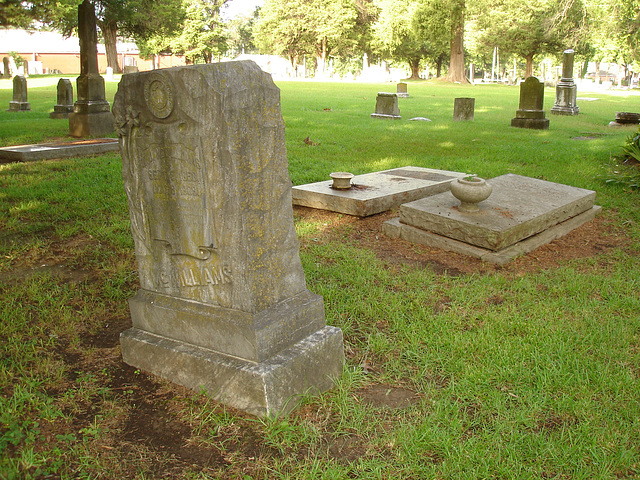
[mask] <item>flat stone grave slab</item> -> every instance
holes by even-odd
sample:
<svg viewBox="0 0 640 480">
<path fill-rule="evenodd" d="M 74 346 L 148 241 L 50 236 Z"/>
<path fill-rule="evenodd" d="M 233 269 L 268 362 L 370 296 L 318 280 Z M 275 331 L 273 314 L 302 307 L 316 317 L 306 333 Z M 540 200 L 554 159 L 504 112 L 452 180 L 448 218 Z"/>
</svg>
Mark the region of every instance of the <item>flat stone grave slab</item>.
<svg viewBox="0 0 640 480">
<path fill-rule="evenodd" d="M 102 138 L 98 139 L 84 140 L 68 142 L 57 142 L 27 145 L 20 145 L 0 148 L 0 163 L 37 161 L 40 160 L 96 154 L 100 154 L 119 150 L 119 143 L 117 139 L 107 138 Z"/>
<path fill-rule="evenodd" d="M 343 213 L 363 217 L 379 213 L 426 196 L 437 194 L 449 190 L 449 184 L 453 179 L 464 176 L 464 173 L 410 166 L 355 176 L 351 182 L 353 188 L 346 190 L 340 190 L 332 188 L 332 180 L 302 185 L 293 187 L 293 204 Z"/>
<path fill-rule="evenodd" d="M 512 174 L 506 174 L 487 181 L 493 186 L 493 193 L 488 199 L 480 203 L 480 211 L 476 213 L 463 213 L 457 208 L 460 202 L 449 192 L 443 193 L 405 204 L 400 207 L 400 217 L 384 224 L 384 231 L 387 235 L 476 257 L 495 263 L 506 263 L 521 254 L 529 252 L 567 233 L 590 220 L 600 211 L 600 207 L 594 205 L 596 192 L 579 188 Z"/>
</svg>

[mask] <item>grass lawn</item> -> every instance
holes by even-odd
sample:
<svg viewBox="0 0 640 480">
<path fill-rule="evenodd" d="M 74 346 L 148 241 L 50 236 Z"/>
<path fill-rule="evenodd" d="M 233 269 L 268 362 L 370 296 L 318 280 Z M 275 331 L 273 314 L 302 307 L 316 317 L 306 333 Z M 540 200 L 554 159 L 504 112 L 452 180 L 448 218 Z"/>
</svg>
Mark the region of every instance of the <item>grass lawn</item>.
<svg viewBox="0 0 640 480">
<path fill-rule="evenodd" d="M 430 81 L 409 83 L 410 98 L 400 100 L 401 121 L 370 120 L 378 91 L 394 91 L 395 85 L 344 83 L 280 82 L 291 179 L 296 184 L 325 180 L 330 172 L 346 170 L 357 174 L 409 165 L 474 173 L 487 178 L 511 172 L 597 191 L 603 211 L 597 228 L 585 226 L 572 245 L 589 255 L 567 255 L 561 240 L 545 251 L 515 261 L 515 267 L 496 268 L 444 252 L 400 243 L 392 245 L 414 261 L 399 261 L 393 250 L 381 255 L 374 235 L 362 242 L 364 228 L 377 221 L 296 209 L 295 220 L 309 290 L 324 296 L 327 322 L 344 330 L 347 364 L 335 388 L 321 396 L 308 398 L 288 417 L 259 420 L 123 364 L 117 335 L 130 326 L 127 301 L 139 286 L 118 154 L 0 166 L 0 479 L 246 479 L 616 479 L 640 477 L 640 193 L 606 181 L 619 148 L 637 127 L 608 127 L 618 111 L 640 112 L 640 96 L 627 92 L 579 92 L 580 116 L 550 116 L 555 90 L 546 89 L 545 108 L 552 124 L 547 132 L 510 128 L 518 104 L 519 88 L 499 85 L 467 86 Z M 10 80 L 0 80 L 0 146 L 55 140 L 68 135 L 68 122 L 47 118 L 56 101 L 55 77 L 28 78 L 31 112 L 5 112 L 12 97 Z M 455 97 L 475 97 L 475 122 L 455 122 L 451 119 Z M 112 99 L 118 84 L 107 82 L 107 97 Z M 445 269 L 420 259 L 438 259 Z M 430 122 L 408 121 L 413 117 L 428 117 Z M 446 269 L 454 257 L 460 269 Z"/>
</svg>

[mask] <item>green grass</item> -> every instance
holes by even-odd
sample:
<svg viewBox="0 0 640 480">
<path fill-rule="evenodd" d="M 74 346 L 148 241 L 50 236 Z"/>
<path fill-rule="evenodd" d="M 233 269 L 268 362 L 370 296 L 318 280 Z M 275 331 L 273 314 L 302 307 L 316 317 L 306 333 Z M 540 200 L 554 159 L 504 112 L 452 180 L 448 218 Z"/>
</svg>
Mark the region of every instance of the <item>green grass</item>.
<svg viewBox="0 0 640 480">
<path fill-rule="evenodd" d="M 578 102 L 582 114 L 576 117 L 550 116 L 550 131 L 520 130 L 508 126 L 518 104 L 518 88 L 503 86 L 460 86 L 431 81 L 409 83 L 410 99 L 400 99 L 401 121 L 370 120 L 377 91 L 389 91 L 393 85 L 280 82 L 291 177 L 294 185 L 326 179 L 331 171 L 362 173 L 408 165 L 463 171 L 489 177 L 511 172 L 595 190 L 605 217 L 626 240 L 622 247 L 610 248 L 593 257 L 559 262 L 558 266 L 521 275 L 507 268 L 467 275 L 439 275 L 428 267 L 390 265 L 347 236 L 349 226 L 333 227 L 344 235 L 326 236 L 323 221 L 295 219 L 308 287 L 324 297 L 327 321 L 343 329 L 348 362 L 334 390 L 309 399 L 289 417 L 259 421 L 121 364 L 117 338 L 105 339 L 103 333 L 129 321 L 127 300 L 138 287 L 118 154 L 0 166 L 0 479 L 70 478 L 411 479 L 439 478 L 607 479 L 640 477 L 640 297 L 639 192 L 605 182 L 605 170 L 635 127 L 616 129 L 607 126 L 617 111 L 640 111 L 640 96 L 602 92 L 578 94 L 600 100 Z M 29 88 L 32 112 L 0 112 L 0 142 L 5 146 L 67 136 L 68 124 L 47 118 L 55 102 L 55 82 Z M 374 384 L 414 391 L 417 400 L 406 408 L 395 409 L 366 402 L 363 393 Z M 452 121 L 454 97 L 476 97 L 475 122 Z M 10 83 L 0 83 L 0 106 L 11 101 Z M 155 431 L 155 436 L 135 437 L 139 421 Z M 547 88 L 545 107 L 551 108 L 554 90 Z M 431 118 L 432 122 L 408 122 L 415 116 Z M 107 84 L 110 99 L 117 84 Z M 305 144 L 306 136 L 319 145 Z"/>
</svg>

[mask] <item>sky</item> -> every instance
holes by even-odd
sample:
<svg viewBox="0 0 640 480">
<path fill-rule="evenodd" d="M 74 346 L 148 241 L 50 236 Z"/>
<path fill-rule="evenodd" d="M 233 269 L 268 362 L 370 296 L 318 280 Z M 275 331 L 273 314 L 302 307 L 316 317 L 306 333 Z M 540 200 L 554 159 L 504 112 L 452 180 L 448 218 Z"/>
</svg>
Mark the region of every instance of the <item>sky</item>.
<svg viewBox="0 0 640 480">
<path fill-rule="evenodd" d="M 264 0 L 228 0 L 227 4 L 223 8 L 221 13 L 224 18 L 230 19 L 240 15 L 251 15 L 257 6 L 261 6 L 264 2 Z"/>
</svg>

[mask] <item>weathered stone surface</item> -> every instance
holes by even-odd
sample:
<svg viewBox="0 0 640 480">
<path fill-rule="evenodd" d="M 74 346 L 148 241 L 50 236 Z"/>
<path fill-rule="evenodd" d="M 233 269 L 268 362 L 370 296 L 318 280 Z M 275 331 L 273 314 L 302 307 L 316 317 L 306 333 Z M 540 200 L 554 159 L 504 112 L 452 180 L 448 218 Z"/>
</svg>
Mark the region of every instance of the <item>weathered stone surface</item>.
<svg viewBox="0 0 640 480">
<path fill-rule="evenodd" d="M 78 31 L 80 47 L 80 54 L 81 72 L 76 81 L 77 87 L 77 100 L 74 105 L 74 110 L 69 116 L 70 135 L 74 137 L 99 136 L 111 133 L 114 129 L 114 122 L 109 103 L 106 99 L 104 79 L 98 74 L 96 17 L 93 4 L 88 0 L 84 0 L 78 7 Z"/>
<path fill-rule="evenodd" d="M 371 118 L 390 119 L 399 119 L 401 118 L 398 105 L 398 95 L 394 93 L 389 93 L 379 92 L 376 101 L 375 113 L 371 114 Z"/>
<path fill-rule="evenodd" d="M 519 128 L 538 129 L 549 129 L 549 120 L 545 118 L 545 113 L 543 109 L 544 91 L 544 84 L 534 77 L 530 77 L 520 84 L 520 91 L 519 108 L 516 112 L 516 116 L 511 122 L 511 126 Z"/>
<path fill-rule="evenodd" d="M 343 356 L 340 330 L 325 327 L 322 299 L 307 290 L 295 233 L 279 91 L 269 75 L 252 62 L 229 62 L 123 75 L 113 107 L 120 138 L 123 161 L 123 177 L 128 200 L 142 290 L 130 301 L 134 331 L 122 335 L 125 361 L 192 388 L 205 387 L 213 397 L 255 414 L 273 414 L 285 408 L 289 396 L 303 394 L 310 385 L 322 391 L 332 384 L 327 378 L 340 374 Z M 146 359 L 151 350 L 157 358 L 183 363 L 184 367 Z"/>
<path fill-rule="evenodd" d="M 54 107 L 54 111 L 50 113 L 50 118 L 60 119 L 61 118 L 68 118 L 69 114 L 73 112 L 74 108 L 73 101 L 73 87 L 69 79 L 61 78 L 57 85 L 57 103 Z"/>
<path fill-rule="evenodd" d="M 352 188 L 348 190 L 338 190 L 331 188 L 332 180 L 302 185 L 293 187 L 293 204 L 338 212 L 363 217 L 379 213 L 417 199 L 449 190 L 449 184 L 454 178 L 463 177 L 464 173 L 408 166 L 406 167 L 356 176 L 351 180 Z"/>
<path fill-rule="evenodd" d="M 125 362 L 196 391 L 203 389 L 215 400 L 257 416 L 274 416 L 287 413 L 295 407 L 302 395 L 321 393 L 331 388 L 334 382 L 342 373 L 343 353 L 343 337 L 340 329 L 327 326 L 264 362 L 256 363 L 216 353 L 215 351 L 135 329 L 129 329 L 121 335 L 123 358 Z"/>
<path fill-rule="evenodd" d="M 38 160 L 60 158 L 65 158 L 83 155 L 92 155 L 105 153 L 119 150 L 119 144 L 116 139 L 104 138 L 81 141 L 69 142 L 57 142 L 37 144 L 12 146 L 0 148 L 0 163 L 37 161 Z"/>
<path fill-rule="evenodd" d="M 402 205 L 400 209 L 400 222 L 417 228 L 493 251 L 498 251 L 593 208 L 596 193 L 592 191 L 512 174 L 508 174 L 486 181 L 493 186 L 493 193 L 489 198 L 480 204 L 480 213 L 462 213 L 457 208 L 459 201 L 448 192 Z"/>
<path fill-rule="evenodd" d="M 475 98 L 454 98 L 454 106 L 453 121 L 474 121 Z"/>
<path fill-rule="evenodd" d="M 13 79 L 13 100 L 9 104 L 9 111 L 26 111 L 30 110 L 30 104 L 27 100 L 27 84 L 25 76 L 16 75 Z"/>
<path fill-rule="evenodd" d="M 594 206 L 588 210 L 530 237 L 497 251 L 490 250 L 401 223 L 399 217 L 383 223 L 383 233 L 392 238 L 400 238 L 406 241 L 437 248 L 477 258 L 488 262 L 502 265 L 507 263 L 519 256 L 529 253 L 541 246 L 565 235 L 582 225 L 592 220 L 602 209 L 598 206 Z"/>
<path fill-rule="evenodd" d="M 554 105 L 551 109 L 551 114 L 562 115 L 577 115 L 579 112 L 579 108 L 576 103 L 577 95 L 577 86 L 573 79 L 574 50 L 569 49 L 564 51 L 563 56 L 563 70 L 562 77 L 556 88 L 556 99 Z"/>
</svg>

